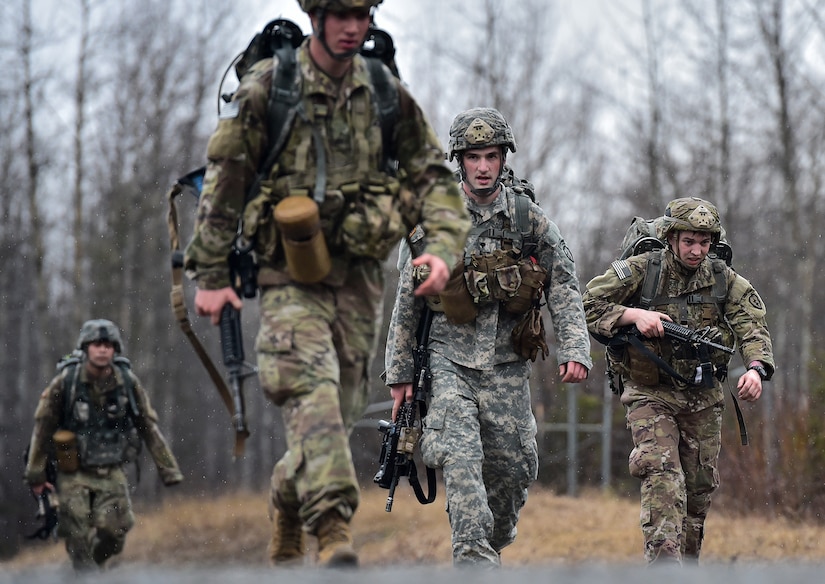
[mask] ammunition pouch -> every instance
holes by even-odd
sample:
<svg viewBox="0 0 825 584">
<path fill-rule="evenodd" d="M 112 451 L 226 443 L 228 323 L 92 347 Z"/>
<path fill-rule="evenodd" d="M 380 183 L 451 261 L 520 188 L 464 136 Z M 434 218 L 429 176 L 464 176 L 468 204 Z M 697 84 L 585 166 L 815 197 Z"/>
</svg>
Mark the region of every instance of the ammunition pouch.
<svg viewBox="0 0 825 584">
<path fill-rule="evenodd" d="M 317 283 L 324 279 L 331 270 L 331 259 L 321 227 L 319 208 L 316 202 L 308 197 L 290 196 L 279 202 L 273 210 L 273 216 L 281 233 L 281 240 L 290 277 L 297 282 L 307 284 Z"/>
<path fill-rule="evenodd" d="M 547 270 L 527 257 L 518 263 L 519 275 L 520 282 L 514 294 L 504 301 L 503 307 L 508 312 L 515 314 L 522 314 L 526 312 L 538 302 L 544 289 L 544 284 L 547 274 Z"/>
<path fill-rule="evenodd" d="M 659 368 L 655 362 L 633 345 L 629 344 L 625 349 L 624 364 L 628 377 L 635 382 L 645 386 L 654 386 L 660 383 Z M 657 344 L 649 341 L 642 341 L 643 345 L 654 354 L 658 355 L 657 348 Z"/>
<path fill-rule="evenodd" d="M 127 462 L 127 454 L 130 446 L 127 433 L 117 428 L 96 429 L 92 432 L 78 434 L 77 441 L 80 462 L 83 468 L 120 465 Z"/>
<path fill-rule="evenodd" d="M 469 292 L 477 304 L 485 304 L 499 300 L 506 311 L 516 315 L 524 314 L 533 307 L 542 293 L 547 270 L 529 258 L 521 259 L 515 250 L 497 250 L 487 254 L 472 257 L 467 272 L 466 282 Z"/>
<path fill-rule="evenodd" d="M 543 361 L 549 354 L 549 348 L 545 339 L 545 329 L 542 316 L 539 307 L 535 306 L 529 309 L 515 326 L 511 334 L 511 340 L 515 353 L 525 359 L 529 359 L 535 362 L 540 350 Z"/>
<path fill-rule="evenodd" d="M 465 277 L 463 261 L 459 261 L 453 269 L 450 277 L 444 289 L 439 296 L 441 307 L 448 321 L 456 325 L 465 324 L 474 321 L 478 313 L 478 309 L 468 289 Z"/>
<path fill-rule="evenodd" d="M 53 438 L 58 469 L 62 473 L 73 473 L 77 471 L 79 467 L 79 458 L 77 436 L 74 432 L 63 429 L 59 429 L 54 433 Z"/>
<path fill-rule="evenodd" d="M 383 261 L 405 233 L 405 228 L 402 216 L 403 201 L 412 201 L 412 193 L 400 187 L 400 183 L 394 179 L 380 183 L 363 185 L 354 199 L 349 201 L 340 226 L 340 239 L 344 249 L 353 256 L 373 258 Z"/>
</svg>

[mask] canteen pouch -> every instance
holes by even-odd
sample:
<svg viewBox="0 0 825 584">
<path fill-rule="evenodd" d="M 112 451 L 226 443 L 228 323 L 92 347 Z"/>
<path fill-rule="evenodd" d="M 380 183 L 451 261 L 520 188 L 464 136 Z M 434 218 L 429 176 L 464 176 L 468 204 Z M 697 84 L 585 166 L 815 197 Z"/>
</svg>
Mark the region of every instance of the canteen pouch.
<svg viewBox="0 0 825 584">
<path fill-rule="evenodd" d="M 64 429 L 60 429 L 55 432 L 53 436 L 53 440 L 55 447 L 55 453 L 57 462 L 58 470 L 64 473 L 73 473 L 77 471 L 79 467 L 79 459 L 77 437 L 75 433 Z"/>
<path fill-rule="evenodd" d="M 539 307 L 534 307 L 525 313 L 521 320 L 516 324 L 511 334 L 511 340 L 515 353 L 525 359 L 529 359 L 535 362 L 540 350 L 543 361 L 549 354 L 549 348 L 546 342 L 545 335 L 545 329 L 541 313 Z"/>
<path fill-rule="evenodd" d="M 468 288 L 465 278 L 463 260 L 460 259 L 454 268 L 444 289 L 439 295 L 440 303 L 447 320 L 451 323 L 456 325 L 465 324 L 474 321 L 478 313 L 478 309 Z"/>
<path fill-rule="evenodd" d="M 312 284 L 322 281 L 331 271 L 331 260 L 321 227 L 318 204 L 310 197 L 290 196 L 279 202 L 273 210 L 273 215 L 281 233 L 281 238 L 288 271 L 294 281 L 304 284 Z"/>
</svg>

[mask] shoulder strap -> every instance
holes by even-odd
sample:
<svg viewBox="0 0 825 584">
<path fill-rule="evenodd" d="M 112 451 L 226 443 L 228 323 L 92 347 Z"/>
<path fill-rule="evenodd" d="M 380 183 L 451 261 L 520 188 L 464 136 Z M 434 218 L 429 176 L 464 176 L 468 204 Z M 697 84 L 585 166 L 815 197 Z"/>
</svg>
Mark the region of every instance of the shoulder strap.
<svg viewBox="0 0 825 584">
<path fill-rule="evenodd" d="M 131 374 L 131 362 L 126 358 L 118 355 L 114 360 L 114 364 L 119 368 L 124 380 L 124 388 L 127 394 L 131 415 L 135 418 L 139 417 L 141 414 L 135 395 L 135 387 L 134 380 Z"/>
<path fill-rule="evenodd" d="M 63 411 L 61 425 L 68 425 L 72 415 L 71 411 L 74 400 L 80 369 L 79 363 L 72 363 L 65 367 L 66 372 L 63 378 Z"/>
<path fill-rule="evenodd" d="M 468 236 L 479 237 L 483 236 L 495 239 L 509 240 L 513 242 L 514 247 L 523 248 L 523 241 L 532 241 L 533 235 L 529 218 L 530 199 L 528 195 L 523 193 L 514 192 L 515 196 L 515 215 L 511 229 L 500 229 L 489 227 L 477 226 L 470 229 Z"/>
<path fill-rule="evenodd" d="M 297 63 L 296 50 L 289 45 L 276 50 L 274 55 L 276 64 L 273 70 L 267 116 L 268 134 L 270 150 L 259 169 L 259 175 L 266 176 L 270 171 L 286 142 L 299 106 L 300 108 L 301 86 L 299 79 L 299 68 Z"/>
<path fill-rule="evenodd" d="M 522 192 L 518 192 L 514 191 L 516 195 L 515 198 L 515 223 L 514 228 L 519 231 L 524 239 L 532 238 L 532 230 L 529 218 L 529 212 L 531 201 L 530 197 L 526 194 Z"/>
<path fill-rule="evenodd" d="M 376 58 L 364 57 L 370 77 L 370 82 L 375 100 L 375 105 L 381 128 L 383 149 L 382 164 L 384 170 L 393 174 L 397 171 L 397 164 L 394 138 L 393 134 L 400 111 L 398 90 L 381 61 Z"/>
<path fill-rule="evenodd" d="M 663 250 L 659 252 L 652 252 L 648 258 L 645 277 L 642 287 L 640 299 L 640 307 L 648 310 L 651 305 L 658 288 L 661 274 L 661 267 Z"/>
</svg>

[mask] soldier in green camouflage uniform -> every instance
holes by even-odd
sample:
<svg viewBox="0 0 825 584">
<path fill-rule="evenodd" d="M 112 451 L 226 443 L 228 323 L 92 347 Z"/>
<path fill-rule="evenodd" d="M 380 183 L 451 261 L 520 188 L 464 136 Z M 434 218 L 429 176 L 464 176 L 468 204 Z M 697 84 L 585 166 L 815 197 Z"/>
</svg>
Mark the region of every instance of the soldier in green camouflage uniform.
<svg viewBox="0 0 825 584">
<path fill-rule="evenodd" d="M 365 58 L 356 53 L 367 35 L 372 11 L 382 0 L 298 0 L 312 21 L 313 33 L 296 52 L 302 91 L 300 108 L 287 139 L 257 198 L 245 205 L 244 196 L 268 150 L 267 111 L 275 59 L 264 59 L 251 68 L 222 116 L 208 146 L 208 163 L 194 237 L 186 249 L 185 267 L 198 284 L 195 302 L 198 313 L 218 322 L 224 303 L 242 304 L 229 285 L 227 258 L 240 219 L 255 248 L 260 268 L 261 324 L 256 341 L 259 378 L 266 396 L 283 409 L 288 450 L 273 471 L 271 504 L 277 511 L 269 553 L 275 565 L 303 564 L 304 532 L 318 536 L 320 564 L 327 565 L 357 565 L 358 558 L 352 547 L 349 523 L 359 503 L 359 487 L 349 446 L 349 435 L 355 421 L 363 415 L 369 388 L 368 370 L 375 353 L 382 312 L 383 261 L 397 242 L 418 222 L 427 226 L 426 252 L 417 261 L 431 268 L 432 277 L 422 285 L 422 293 L 439 293 L 449 277 L 449 268 L 460 253 L 470 223 L 436 135 L 407 89 L 384 68 L 397 96 L 399 109 L 391 134 L 392 144 L 384 144 Z M 320 220 L 332 267 L 320 282 L 301 283 L 291 276 L 279 230 L 272 218 L 280 202 L 316 197 L 320 189 Z M 385 152 L 393 152 L 400 168 L 396 174 L 383 165 Z"/>
<path fill-rule="evenodd" d="M 718 463 L 724 395 L 720 378 L 726 375 L 729 356 L 720 350 L 711 355 L 714 373 L 703 372 L 696 350 L 665 337 L 662 321 L 671 321 L 696 330 L 710 326 L 718 342 L 730 347 L 736 342 L 748 369 L 737 381 L 738 397 L 753 402 L 761 396 L 762 382 L 773 374 L 774 363 L 764 304 L 751 284 L 722 261 L 707 255 L 722 233 L 718 212 L 710 202 L 694 197 L 670 201 L 658 236 L 668 244 L 666 248 L 614 262 L 609 270 L 589 282 L 583 298 L 590 332 L 612 338 L 619 328 L 633 324 L 646 339 L 646 345 L 691 384 L 686 384 L 660 370 L 649 358 L 631 348 L 611 357 L 623 383 L 621 398 L 635 446 L 629 457 L 629 473 L 641 480 L 641 521 L 647 561 L 698 561 L 712 494 L 719 485 Z M 661 255 L 662 268 L 658 287 L 647 311 L 639 307 L 642 286 L 647 274 L 647 261 L 656 254 Z M 717 285 L 723 292 L 714 294 Z"/>
<path fill-rule="evenodd" d="M 183 481 L 181 471 L 158 426 L 158 418 L 141 383 L 119 355 L 122 345 L 119 330 L 110 320 L 98 319 L 83 323 L 76 347 L 82 354 L 77 363 L 64 367 L 43 392 L 37 408 L 24 479 L 37 497 L 46 489 L 59 491 L 58 534 L 65 538 L 65 546 L 75 569 L 81 571 L 103 567 L 107 560 L 123 550 L 127 533 L 134 525 L 127 478 L 122 467 L 137 456 L 142 441 L 146 443 L 164 484 L 169 487 Z M 46 477 L 47 460 L 56 450 L 58 463 L 57 485 L 48 484 Z"/>
<path fill-rule="evenodd" d="M 500 112 L 491 108 L 475 108 L 457 115 L 450 130 L 449 158 L 457 158 L 464 200 L 473 222 L 462 259 L 453 274 L 474 311 L 465 316 L 452 312 L 433 298 L 427 299 L 435 311 L 428 344 L 432 377 L 432 394 L 420 444 L 423 461 L 430 467 L 442 469 L 446 488 L 446 505 L 451 525 L 454 566 L 499 567 L 501 550 L 515 540 L 517 520 L 538 470 L 535 418 L 532 413 L 529 380 L 536 351 L 515 350 L 512 332 L 540 300 L 546 299 L 558 344 L 557 357 L 562 382 L 576 383 L 586 378 L 591 364 L 589 340 L 573 258 L 557 227 L 531 199 L 502 183 L 507 150 L 516 151 L 512 131 Z M 387 343 L 385 380 L 395 401 L 394 415 L 403 400 L 412 398 L 413 356 L 415 333 L 424 302 L 413 294 L 417 275 L 408 257 L 403 262 Z M 513 310 L 509 300 L 522 296 L 515 287 L 500 297 L 490 291 L 497 285 L 520 281 L 528 302 Z M 516 274 L 539 266 L 540 277 L 532 289 Z M 543 330 L 535 343 L 544 344 Z M 498 267 L 483 270 L 492 261 Z M 526 211 L 520 223 L 519 208 Z"/>
</svg>

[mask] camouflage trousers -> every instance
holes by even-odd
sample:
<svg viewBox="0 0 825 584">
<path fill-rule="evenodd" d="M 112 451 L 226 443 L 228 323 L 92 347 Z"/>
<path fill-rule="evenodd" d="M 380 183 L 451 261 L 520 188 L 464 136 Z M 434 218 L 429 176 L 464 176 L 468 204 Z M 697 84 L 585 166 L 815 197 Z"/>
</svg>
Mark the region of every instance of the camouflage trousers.
<svg viewBox="0 0 825 584">
<path fill-rule="evenodd" d="M 658 561 L 698 561 L 704 534 L 704 525 L 711 503 L 711 495 L 719 486 L 718 460 L 720 451 L 723 402 L 698 411 L 683 411 L 667 398 L 667 390 L 661 392 L 662 400 L 652 396 L 625 404 L 627 424 L 635 446 L 629 457 L 629 470 L 631 475 L 641 480 L 641 508 L 640 521 L 644 539 L 644 555 L 649 564 Z"/>
<path fill-rule="evenodd" d="M 334 508 L 349 520 L 359 503 L 360 493 L 349 444 L 349 434 L 354 424 L 363 414 L 368 398 L 369 368 L 375 354 L 377 335 L 382 320 L 383 274 L 366 266 L 350 270 L 344 285 L 336 288 L 320 285 L 309 286 L 293 284 L 267 287 L 263 290 L 261 300 L 261 325 L 256 341 L 257 360 L 261 385 L 268 398 L 281 407 L 286 433 L 287 452 L 275 466 L 272 477 L 271 505 L 280 511 L 299 516 L 308 530 L 313 533 L 320 517 Z"/>
<path fill-rule="evenodd" d="M 126 476 L 121 468 L 113 467 L 104 474 L 83 470 L 72 473 L 59 473 L 58 478 L 59 501 L 58 534 L 65 539 L 65 546 L 74 568 L 79 572 L 100 567 L 111 557 L 120 553 L 123 549 L 127 533 L 134 526 L 134 521 Z"/>
<path fill-rule="evenodd" d="M 499 566 L 501 550 L 515 540 L 518 518 L 527 498 L 527 488 L 537 479 L 538 465 L 536 435 L 537 429 L 531 406 L 529 383 L 530 367 L 529 362 L 513 362 L 499 365 L 490 370 L 480 371 L 460 366 L 431 350 L 432 394 L 420 446 L 423 460 L 429 466 L 442 469 L 445 483 L 447 510 L 451 526 L 454 565 Z"/>
</svg>

